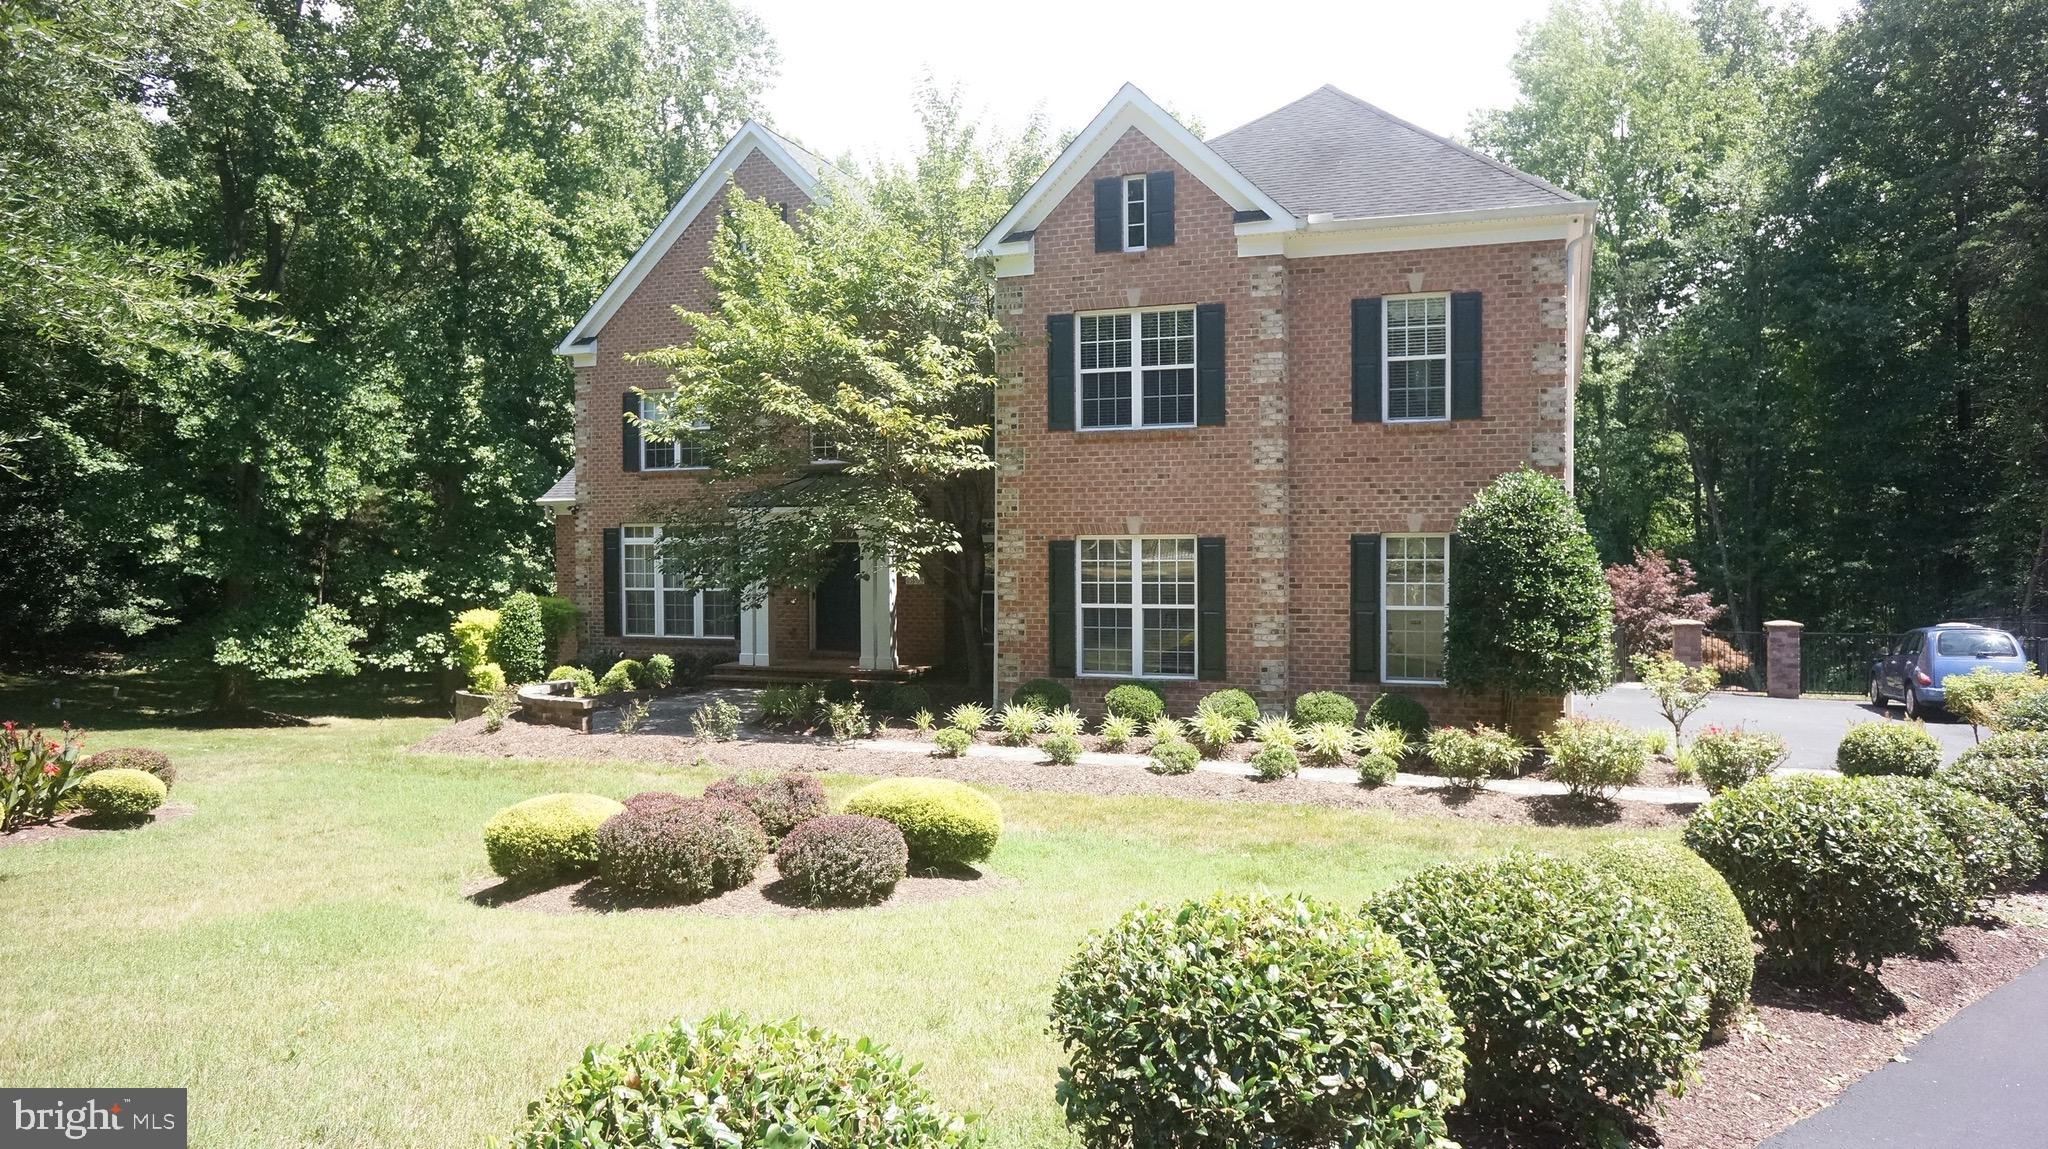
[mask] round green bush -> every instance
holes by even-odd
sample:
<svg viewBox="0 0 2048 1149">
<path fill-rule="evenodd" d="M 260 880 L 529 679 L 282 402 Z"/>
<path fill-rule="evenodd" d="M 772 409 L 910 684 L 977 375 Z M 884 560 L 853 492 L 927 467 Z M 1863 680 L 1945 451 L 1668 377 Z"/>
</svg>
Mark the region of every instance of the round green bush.
<svg viewBox="0 0 2048 1149">
<path fill-rule="evenodd" d="M 916 1078 L 916 1070 L 877 1042 L 853 1040 L 794 1021 L 759 1023 L 722 1013 L 692 1025 L 678 1020 L 618 1047 L 592 1046 L 569 1073 L 528 1106 L 525 1119 L 507 1141 L 507 1149 L 571 1149 L 578 1146 L 818 1145 L 842 1149 L 965 1149 L 977 1142 L 965 1120 L 942 1109 Z"/>
<path fill-rule="evenodd" d="M 1148 724 L 1165 713 L 1166 703 L 1164 695 L 1158 688 L 1146 683 L 1133 682 L 1120 684 L 1107 691 L 1104 696 L 1104 707 L 1107 714 L 1127 718 L 1142 726 Z"/>
<path fill-rule="evenodd" d="M 643 665 L 639 661 L 629 658 L 622 658 L 614 663 L 598 681 L 597 694 L 611 694 L 637 690 L 641 678 L 645 673 Z"/>
<path fill-rule="evenodd" d="M 1068 1120 L 1089 1147 L 1355 1146 L 1408 1148 L 1433 1145 L 1445 1135 L 1444 1114 L 1460 1101 L 1463 1064 L 1455 1018 L 1433 974 L 1361 914 L 1306 899 L 1221 893 L 1180 907 L 1141 907 L 1089 942 L 1067 968 L 1054 991 L 1051 1028 L 1069 1055 L 1057 1091 Z"/>
<path fill-rule="evenodd" d="M 2036 836 L 2044 862 L 2048 866 L 2048 733 L 2012 732 L 1996 734 L 1964 751 L 1957 760 L 1937 775 L 1939 780 L 1986 798 L 2015 813 Z"/>
<path fill-rule="evenodd" d="M 872 707 L 878 713 L 906 719 L 920 710 L 930 710 L 930 697 L 925 687 L 912 683 L 880 683 L 873 690 Z"/>
<path fill-rule="evenodd" d="M 1755 945 L 1747 919 L 1726 880 L 1700 857 L 1682 846 L 1653 839 L 1636 838 L 1610 842 L 1586 854 L 1586 864 L 1615 878 L 1633 892 L 1659 904 L 1707 980 L 1710 1025 L 1717 1030 L 1725 1028 L 1747 1002 L 1755 971 Z"/>
<path fill-rule="evenodd" d="M 1155 743 L 1152 748 L 1148 769 L 1155 774 L 1166 775 L 1184 775 L 1194 771 L 1200 759 L 1200 752 L 1192 743 L 1176 740 Z"/>
<path fill-rule="evenodd" d="M 925 866 L 949 866 L 977 862 L 990 856 L 1002 832 L 1001 810 L 990 797 L 964 784 L 943 779 L 897 778 L 874 782 L 856 791 L 846 802 L 845 812 L 874 816 L 892 823 L 904 834 L 913 861 Z"/>
<path fill-rule="evenodd" d="M 546 681 L 553 682 L 567 681 L 571 683 L 573 693 L 579 697 L 589 697 L 598 693 L 598 683 L 596 677 L 588 668 L 564 665 L 557 667 L 550 671 Z"/>
<path fill-rule="evenodd" d="M 552 881 L 590 873 L 596 862 L 596 830 L 602 822 L 623 810 L 623 804 L 600 795 L 565 792 L 532 798 L 497 812 L 483 830 L 487 855 L 493 873 L 516 882 Z"/>
<path fill-rule="evenodd" d="M 827 703 L 846 703 L 856 700 L 860 695 L 860 687 L 849 678 L 836 678 L 826 682 L 820 690 L 820 695 Z"/>
<path fill-rule="evenodd" d="M 1546 1114 L 1581 1132 L 1610 1127 L 1615 1109 L 1637 1116 L 1647 1111 L 1664 1091 L 1687 1077 L 1708 1025 L 1706 989 L 1674 924 L 1663 912 L 1604 875 L 1573 861 L 1515 853 L 1477 866 L 1442 865 L 1424 871 L 1372 899 L 1367 911 L 1414 956 L 1434 968 L 1464 1032 L 1469 1103 L 1476 1108 Z"/>
<path fill-rule="evenodd" d="M 933 734 L 934 752 L 935 756 L 955 758 L 964 756 L 974 740 L 972 735 L 964 730 L 949 726 L 938 730 Z"/>
<path fill-rule="evenodd" d="M 1991 800 L 1938 780 L 1896 776 L 1866 779 L 1864 784 L 1887 786 L 1933 820 L 1957 852 L 1967 893 L 1979 905 L 1997 894 L 2013 891 L 2031 883 L 2042 871 L 2042 852 L 2035 836 L 2018 815 Z"/>
<path fill-rule="evenodd" d="M 875 904 L 885 899 L 906 875 L 909 853 L 903 833 L 888 821 L 864 815 L 846 814 L 816 817 L 793 828 L 777 848 L 775 859 L 780 878 L 797 898 L 806 904 Z"/>
<path fill-rule="evenodd" d="M 1689 751 L 1697 776 L 1711 795 L 1738 788 L 1752 781 L 1770 776 L 1772 772 L 1786 757 L 1787 749 L 1784 740 L 1776 734 L 1748 730 L 1743 728 L 1725 729 L 1710 726 L 1694 739 Z"/>
<path fill-rule="evenodd" d="M 506 689 L 508 684 L 506 673 L 497 662 L 486 662 L 470 668 L 468 675 L 468 684 L 470 692 L 478 694 L 496 694 Z"/>
<path fill-rule="evenodd" d="M 1273 781 L 1297 775 L 1300 769 L 1298 753 L 1292 748 L 1282 745 L 1270 744 L 1261 747 L 1252 757 L 1251 763 L 1256 775 L 1260 780 Z"/>
<path fill-rule="evenodd" d="M 1198 703 L 1197 710 L 1221 714 L 1237 719 L 1248 727 L 1261 719 L 1258 704 L 1249 693 L 1237 688 L 1226 688 L 1206 694 Z"/>
<path fill-rule="evenodd" d="M 1053 680 L 1037 678 L 1023 683 L 1010 697 L 1010 704 L 1029 706 L 1046 713 L 1072 706 L 1072 692 L 1065 686 Z"/>
<path fill-rule="evenodd" d="M 1648 762 L 1649 752 L 1645 739 L 1637 732 L 1617 722 L 1579 717 L 1563 719 L 1540 738 L 1549 759 L 1548 777 L 1566 785 L 1573 796 L 1609 798 L 1620 788 L 1637 782 Z"/>
<path fill-rule="evenodd" d="M 132 769 L 141 770 L 156 777 L 168 790 L 174 786 L 176 774 L 173 764 L 167 755 L 153 749 L 124 747 L 106 749 L 90 755 L 79 764 L 79 773 L 88 774 L 111 769 Z"/>
<path fill-rule="evenodd" d="M 167 795 L 167 787 L 157 776 L 140 769 L 118 767 L 97 771 L 85 777 L 74 789 L 75 798 L 91 813 L 108 820 L 139 820 L 162 805 Z"/>
<path fill-rule="evenodd" d="M 1995 724 L 1998 731 L 2007 732 L 2048 734 L 2048 690 L 2036 690 L 2016 696 L 2004 703 L 1997 710 Z"/>
<path fill-rule="evenodd" d="M 1871 776 L 1892 775 L 1925 778 L 1933 774 L 1941 763 L 1941 747 L 1919 722 L 1876 721 L 1860 723 L 1850 727 L 1838 744 L 1836 755 L 1836 769 L 1847 776 Z"/>
<path fill-rule="evenodd" d="M 1069 766 L 1076 764 L 1084 748 L 1078 738 L 1067 734 L 1052 734 L 1042 740 L 1039 747 L 1046 755 L 1049 762 L 1055 765 Z"/>
<path fill-rule="evenodd" d="M 1295 720 L 1305 726 L 1323 723 L 1333 723 L 1348 727 L 1357 724 L 1358 708 L 1356 702 L 1345 695 L 1332 691 L 1311 691 L 1298 696 L 1294 702 L 1293 713 Z"/>
<path fill-rule="evenodd" d="M 754 814 L 771 839 L 780 839 L 798 824 L 829 813 L 829 805 L 821 785 L 814 775 L 791 772 L 765 777 L 727 776 L 708 785 L 703 796 L 741 805 Z"/>
<path fill-rule="evenodd" d="M 1836 776 L 1794 775 L 1761 779 L 1713 797 L 1688 820 L 1683 840 L 1726 878 L 1773 962 L 1797 973 L 1824 974 L 1843 961 L 1869 967 L 1914 949 L 1965 917 L 1969 904 L 1957 855 L 1937 824 L 1898 794 Z"/>
<path fill-rule="evenodd" d="M 693 901 L 742 886 L 751 882 L 770 844 L 758 818 L 740 804 L 713 798 L 674 800 L 665 795 L 656 802 L 630 805 L 599 825 L 595 838 L 597 873 L 614 894 L 624 898 Z"/>
<path fill-rule="evenodd" d="M 666 653 L 656 653 L 646 660 L 640 678 L 640 685 L 645 688 L 662 689 L 671 685 L 675 681 L 676 667 L 674 659 Z"/>
<path fill-rule="evenodd" d="M 1419 743 L 1427 739 L 1431 726 L 1429 714 L 1423 704 L 1409 696 L 1397 693 L 1384 693 L 1375 697 L 1366 710 L 1363 726 L 1383 725 L 1400 730 L 1409 743 Z"/>
</svg>

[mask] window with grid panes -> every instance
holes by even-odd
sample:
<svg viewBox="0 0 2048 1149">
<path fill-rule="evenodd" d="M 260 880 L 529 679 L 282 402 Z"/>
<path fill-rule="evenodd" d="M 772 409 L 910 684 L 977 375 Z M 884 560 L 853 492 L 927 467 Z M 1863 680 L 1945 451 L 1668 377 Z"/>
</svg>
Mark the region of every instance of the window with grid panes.
<svg viewBox="0 0 2048 1149">
<path fill-rule="evenodd" d="M 1080 671 L 1083 675 L 1191 678 L 1196 674 L 1196 540 L 1192 538 L 1086 538 L 1077 540 Z"/>
<path fill-rule="evenodd" d="M 1194 308 L 1168 309 L 1079 315 L 1077 344 L 1080 427 L 1087 429 L 1194 425 L 1196 417 L 1195 376 L 1196 337 Z"/>
<path fill-rule="evenodd" d="M 1383 680 L 1393 682 L 1439 683 L 1443 680 L 1448 577 L 1448 535 L 1388 535 L 1383 538 L 1382 614 L 1383 618 Z"/>
<path fill-rule="evenodd" d="M 1384 301 L 1385 377 L 1385 419 L 1390 422 L 1446 420 L 1449 416 L 1448 399 L 1449 357 L 1449 297 L 1445 295 L 1390 297 Z"/>
<path fill-rule="evenodd" d="M 673 579 L 661 567 L 658 550 L 661 534 L 659 526 L 621 526 L 622 632 L 634 637 L 692 637 L 729 638 L 737 636 L 737 602 L 730 590 L 695 590 Z"/>
</svg>

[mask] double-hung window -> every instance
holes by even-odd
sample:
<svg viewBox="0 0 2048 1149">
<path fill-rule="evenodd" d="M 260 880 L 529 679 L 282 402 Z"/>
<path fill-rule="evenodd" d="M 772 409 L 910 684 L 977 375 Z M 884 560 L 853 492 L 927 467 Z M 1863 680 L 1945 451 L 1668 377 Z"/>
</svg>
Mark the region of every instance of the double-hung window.
<svg viewBox="0 0 2048 1149">
<path fill-rule="evenodd" d="M 620 534 L 621 545 L 622 629 L 626 636 L 682 638 L 728 638 L 737 637 L 737 603 L 729 590 L 698 590 L 687 586 L 664 571 L 657 554 L 662 530 L 656 526 L 622 526 Z"/>
<path fill-rule="evenodd" d="M 1193 426 L 1196 418 L 1196 354 L 1195 309 L 1189 308 L 1085 314 L 1078 316 L 1079 334 L 1077 341 L 1080 426 L 1084 429 Z"/>
<path fill-rule="evenodd" d="M 1442 294 L 1388 297 L 1384 302 L 1384 418 L 1390 422 L 1439 421 L 1449 419 L 1449 297 Z"/>
<path fill-rule="evenodd" d="M 710 453 L 702 437 L 686 435 L 673 439 L 655 439 L 643 424 L 640 437 L 642 470 L 704 469 L 710 465 Z M 642 393 L 640 400 L 640 415 L 643 420 L 654 421 L 666 417 L 666 392 Z M 708 429 L 708 423 L 699 422 L 692 425 L 699 430 Z"/>
<path fill-rule="evenodd" d="M 1085 538 L 1078 540 L 1078 616 L 1081 675 L 1194 678 L 1197 667 L 1197 541 L 1193 538 Z"/>
<path fill-rule="evenodd" d="M 1124 184 L 1124 250 L 1128 252 L 1143 251 L 1147 246 L 1147 183 L 1145 175 L 1125 177 Z"/>
<path fill-rule="evenodd" d="M 1383 541 L 1382 585 L 1383 651 L 1382 681 L 1439 684 L 1444 680 L 1444 647 L 1448 578 L 1448 537 L 1444 535 L 1386 535 Z"/>
<path fill-rule="evenodd" d="M 810 461 L 815 464 L 839 463 L 844 461 L 841 445 L 834 439 L 829 431 L 813 428 L 810 434 Z"/>
</svg>

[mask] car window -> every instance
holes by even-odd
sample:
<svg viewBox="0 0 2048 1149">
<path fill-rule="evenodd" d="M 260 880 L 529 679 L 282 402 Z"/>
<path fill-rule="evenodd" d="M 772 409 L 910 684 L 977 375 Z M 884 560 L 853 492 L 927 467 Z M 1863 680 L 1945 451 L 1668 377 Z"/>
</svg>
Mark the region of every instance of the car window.
<svg viewBox="0 0 2048 1149">
<path fill-rule="evenodd" d="M 2001 632 L 1982 630 L 1954 630 L 1941 632 L 1937 639 L 1937 653 L 1943 656 L 1968 657 L 2010 657 L 2019 654 L 2013 638 Z"/>
<path fill-rule="evenodd" d="M 1905 641 L 1901 652 L 1907 654 L 1917 654 L 1922 648 L 1925 637 L 1924 632 L 1917 631 L 1910 634 Z"/>
</svg>

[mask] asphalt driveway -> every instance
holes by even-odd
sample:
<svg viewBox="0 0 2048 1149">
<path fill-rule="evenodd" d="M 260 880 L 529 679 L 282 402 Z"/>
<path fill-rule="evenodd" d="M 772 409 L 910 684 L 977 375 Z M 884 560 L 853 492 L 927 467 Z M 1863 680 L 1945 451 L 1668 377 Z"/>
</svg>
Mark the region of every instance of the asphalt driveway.
<svg viewBox="0 0 2048 1149">
<path fill-rule="evenodd" d="M 1718 691 L 1685 725 L 1688 738 L 1709 725 L 1740 726 L 1774 733 L 1785 739 L 1788 750 L 1787 766 L 1800 769 L 1832 769 L 1836 745 L 1849 726 L 1864 722 L 1902 719 L 1902 709 L 1883 711 L 1866 703 L 1829 699 L 1780 699 Z M 1599 695 L 1578 698 L 1577 713 L 1615 720 L 1641 730 L 1669 730 L 1652 696 L 1637 684 L 1620 684 Z M 1946 719 L 1928 722 L 1927 729 L 1943 747 L 1945 760 L 1951 760 L 1975 741 L 1971 725 Z"/>
</svg>

